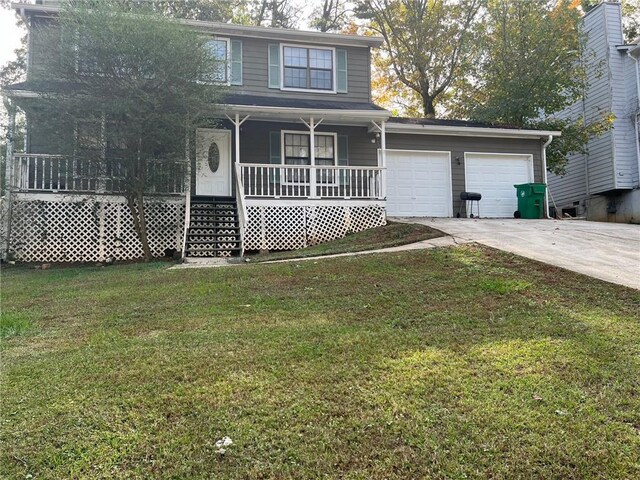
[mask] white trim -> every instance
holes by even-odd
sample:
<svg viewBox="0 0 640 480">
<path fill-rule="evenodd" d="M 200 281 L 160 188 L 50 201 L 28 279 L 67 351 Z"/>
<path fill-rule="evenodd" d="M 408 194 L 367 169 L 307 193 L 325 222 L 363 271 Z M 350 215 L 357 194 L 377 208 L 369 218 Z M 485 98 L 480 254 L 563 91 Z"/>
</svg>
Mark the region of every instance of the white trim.
<svg viewBox="0 0 640 480">
<path fill-rule="evenodd" d="M 549 136 L 560 137 L 561 131 L 550 131 L 500 128 L 460 126 L 429 125 L 413 124 L 401 124 L 389 121 L 386 126 L 386 130 L 387 134 L 395 133 L 433 135 L 463 136 L 468 137 L 484 137 L 507 138 L 545 138 Z"/>
<path fill-rule="evenodd" d="M 337 198 L 317 199 L 283 199 L 264 197 L 260 198 L 247 198 L 245 201 L 247 207 L 252 206 L 329 206 L 333 205 L 349 207 L 356 207 L 373 206 L 386 207 L 386 200 L 373 200 L 369 199 L 353 200 Z"/>
<path fill-rule="evenodd" d="M 550 218 L 549 211 L 549 188 L 547 170 L 547 147 L 553 142 L 553 137 L 549 136 L 547 140 L 542 147 L 542 164 L 543 182 L 546 186 L 545 191 L 545 205 L 544 218 Z"/>
<path fill-rule="evenodd" d="M 293 134 L 301 134 L 310 136 L 311 135 L 309 131 L 299 130 L 281 130 L 281 165 L 286 166 L 285 161 L 285 146 L 284 137 L 286 133 Z M 337 166 L 337 142 L 338 132 L 315 132 L 315 135 L 320 136 L 334 136 L 334 167 Z M 312 158 L 311 150 L 309 159 L 311 163 Z M 318 166 L 314 163 L 306 166 Z M 295 167 L 297 165 L 287 165 Z"/>
<path fill-rule="evenodd" d="M 311 136 L 311 131 L 295 130 L 281 130 L 281 165 L 294 167 L 297 165 L 287 165 L 285 162 L 285 134 L 304 134 L 310 136 L 309 147 L 309 158 L 310 164 L 307 166 L 317 167 L 315 160 L 315 143 Z M 313 167 L 310 171 L 310 182 L 300 181 L 294 181 L 290 182 L 286 180 L 286 174 L 284 179 L 281 178 L 282 185 L 305 185 L 309 184 L 311 190 L 312 198 L 316 189 L 316 179 Z M 312 135 L 333 136 L 333 154 L 334 154 L 332 167 L 338 167 L 337 147 L 337 138 L 338 136 L 337 132 L 316 132 L 314 123 L 312 118 L 311 122 L 314 127 Z M 328 186 L 337 184 L 334 178 L 334 181 L 323 184 Z"/>
<path fill-rule="evenodd" d="M 0 89 L 2 92 L 2 94 L 8 98 L 39 98 L 45 95 L 42 93 L 25 90 Z"/>
<path fill-rule="evenodd" d="M 66 192 L 62 193 L 58 192 L 35 193 L 29 192 L 14 192 L 15 198 L 19 200 L 25 200 L 49 202 L 53 201 L 57 202 L 72 203 L 83 201 L 100 199 L 104 198 L 108 198 L 110 203 L 126 203 L 127 201 L 122 193 L 88 193 L 84 192 L 72 193 Z M 162 199 L 167 202 L 176 203 L 185 203 L 185 193 L 180 194 L 145 194 L 145 198 Z"/>
<path fill-rule="evenodd" d="M 453 187 L 452 164 L 452 152 L 443 150 L 422 150 L 400 149 L 386 149 L 385 152 L 398 153 L 414 153 L 437 154 L 447 154 L 448 160 L 448 174 L 449 178 L 448 199 L 448 204 L 447 213 L 449 218 L 453 216 Z M 385 153 L 385 167 L 388 171 L 388 159 Z"/>
<path fill-rule="evenodd" d="M 229 86 L 231 85 L 231 39 L 227 37 L 212 36 L 208 39 L 206 43 L 214 41 L 221 41 L 226 43 L 226 70 L 227 72 L 226 77 L 226 81 L 216 81 L 210 83 Z"/>
<path fill-rule="evenodd" d="M 392 114 L 386 110 L 358 110 L 324 109 L 295 108 L 293 107 L 280 107 L 249 105 L 221 104 L 223 110 L 229 110 L 233 112 L 251 114 L 255 117 L 258 113 L 270 116 L 281 114 L 282 115 L 290 115 L 298 119 L 301 117 L 324 117 L 329 119 L 334 118 L 340 119 L 349 118 L 366 120 L 368 122 L 372 120 L 387 120 Z"/>
<path fill-rule="evenodd" d="M 233 182 L 232 172 L 233 168 L 232 147 L 232 131 L 228 129 L 204 128 L 196 128 L 196 140 L 197 138 L 197 134 L 202 131 L 206 132 L 210 132 L 223 134 L 226 136 L 228 144 L 228 153 L 229 175 L 229 195 L 233 195 Z M 196 146 L 196 178 L 198 174 L 198 172 L 197 143 Z M 195 195 L 200 195 L 197 190 L 197 178 L 196 180 L 196 190 Z"/>
<path fill-rule="evenodd" d="M 210 32 L 222 32 L 230 36 L 242 36 L 258 38 L 281 40 L 285 37 L 289 41 L 294 41 L 298 39 L 316 42 L 325 42 L 334 45 L 352 46 L 377 48 L 383 44 L 383 38 L 379 36 L 369 36 L 319 32 L 267 27 L 253 26 L 185 19 L 176 19 L 178 23 L 201 28 Z M 10 6 L 22 15 L 26 12 L 58 13 L 61 5 L 38 5 L 23 3 L 14 3 Z"/>
<path fill-rule="evenodd" d="M 330 94 L 337 94 L 336 85 L 336 72 L 337 68 L 336 61 L 336 47 L 329 47 L 313 45 L 298 44 L 284 43 L 280 43 L 279 47 L 280 49 L 280 90 L 285 91 Z M 325 50 L 332 52 L 332 90 L 321 89 L 286 87 L 284 84 L 284 74 L 285 62 L 284 47 L 302 48 L 306 49 Z M 305 68 L 310 69 L 309 65 Z"/>
</svg>

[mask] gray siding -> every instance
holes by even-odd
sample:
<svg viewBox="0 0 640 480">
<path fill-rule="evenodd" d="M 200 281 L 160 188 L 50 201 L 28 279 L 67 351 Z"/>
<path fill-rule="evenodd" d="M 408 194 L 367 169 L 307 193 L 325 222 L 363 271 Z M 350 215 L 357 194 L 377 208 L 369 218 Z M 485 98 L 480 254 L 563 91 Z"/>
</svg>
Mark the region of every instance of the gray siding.
<svg viewBox="0 0 640 480">
<path fill-rule="evenodd" d="M 52 53 L 52 46 L 48 41 L 51 37 L 51 29 L 61 30 L 55 21 L 51 19 L 34 16 L 30 21 L 27 63 L 27 79 L 30 81 L 48 79 L 47 72 L 43 70 L 44 59 Z"/>
<path fill-rule="evenodd" d="M 632 178 L 631 187 L 636 186 L 640 184 L 640 179 L 638 169 L 638 145 L 639 139 L 635 127 L 636 115 L 640 115 L 640 111 L 638 101 L 638 85 L 640 81 L 635 61 L 629 55 L 625 55 L 624 60 L 624 74 L 626 90 L 626 96 L 625 115 L 628 119 L 629 127 L 626 134 L 626 150 L 630 156 L 629 165 L 629 169 Z"/>
<path fill-rule="evenodd" d="M 543 182 L 541 150 L 542 144 L 541 140 L 529 140 L 469 137 L 402 134 L 388 134 L 386 141 L 388 149 L 426 150 L 451 152 L 453 200 L 453 211 L 457 212 L 460 207 L 464 210 L 464 206 L 460 200 L 460 194 L 465 188 L 465 180 L 464 157 L 465 152 L 490 153 L 533 154 L 534 168 L 534 178 L 536 182 Z"/>
<path fill-rule="evenodd" d="M 240 155 L 241 163 L 269 163 L 269 151 L 270 132 L 285 130 L 299 130 L 304 133 L 309 131 L 303 124 L 253 121 L 249 120 L 242 125 Z M 348 135 L 348 165 L 353 166 L 378 166 L 377 152 L 378 145 L 370 142 L 374 135 L 367 132 L 367 127 L 336 126 L 323 124 L 315 130 L 319 132 L 335 132 L 339 135 Z M 223 128 L 230 128 L 225 125 Z"/>
<path fill-rule="evenodd" d="M 630 189 L 638 186 L 638 175 L 635 125 L 633 117 L 637 107 L 637 95 L 634 91 L 637 78 L 631 70 L 636 67 L 625 51 L 620 51 L 615 47 L 623 43 L 620 4 L 604 3 L 589 13 L 584 19 L 583 28 L 587 35 L 587 55 L 589 84 L 584 95 L 584 101 L 578 102 L 561 113 L 560 118 L 577 118 L 583 115 L 587 122 L 598 120 L 602 115 L 611 112 L 615 115 L 614 128 L 600 137 L 589 141 L 587 155 L 576 155 L 569 158 L 566 174 L 562 176 L 549 175 L 550 189 L 559 207 L 570 207 L 576 202 L 582 203 L 592 195 L 606 192 L 616 189 Z"/>
<path fill-rule="evenodd" d="M 268 44 L 277 44 L 277 40 L 271 40 L 247 37 L 227 37 L 242 42 L 242 53 L 243 81 L 241 86 L 230 86 L 230 92 L 235 93 L 273 97 L 284 97 L 296 99 L 316 99 L 325 101 L 330 100 L 345 102 L 370 102 L 370 49 L 366 47 L 348 47 L 342 46 L 336 47 L 347 51 L 347 85 L 348 93 L 323 93 L 282 91 L 278 89 L 272 89 L 268 87 Z M 46 78 L 46 72 L 42 72 L 38 67 L 43 64 L 43 57 L 51 52 L 49 45 L 42 41 L 43 36 L 42 31 L 43 27 L 57 28 L 54 20 L 34 16 L 31 20 L 29 56 L 29 80 Z M 318 46 L 328 47 L 333 46 L 325 44 Z"/>
<path fill-rule="evenodd" d="M 273 97 L 282 97 L 300 99 L 308 99 L 329 100 L 353 102 L 370 102 L 370 52 L 368 47 L 338 47 L 347 51 L 348 93 L 344 94 L 298 92 L 284 91 L 268 88 L 268 45 L 279 43 L 275 41 L 243 37 L 231 37 L 235 40 L 241 40 L 243 44 L 243 86 L 233 86 L 231 90 L 235 93 Z"/>
</svg>

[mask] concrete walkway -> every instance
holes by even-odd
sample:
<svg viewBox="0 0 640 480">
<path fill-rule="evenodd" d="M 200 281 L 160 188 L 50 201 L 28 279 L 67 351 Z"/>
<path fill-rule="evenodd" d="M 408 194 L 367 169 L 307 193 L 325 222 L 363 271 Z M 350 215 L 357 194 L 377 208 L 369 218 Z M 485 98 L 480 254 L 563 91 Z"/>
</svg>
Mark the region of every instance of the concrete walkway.
<svg viewBox="0 0 640 480">
<path fill-rule="evenodd" d="M 257 262 L 227 261 L 222 258 L 212 258 L 192 259 L 185 263 L 171 267 L 169 269 L 216 268 L 214 267 L 235 266 L 246 264 L 263 264 L 284 263 L 308 261 L 332 258 L 347 257 L 383 253 L 392 253 L 396 252 L 454 246 L 463 243 L 471 243 L 468 241 L 455 239 L 453 236 L 445 236 L 404 245 L 373 250 L 353 252 L 307 257 Z"/>
<path fill-rule="evenodd" d="M 431 218 L 399 218 L 393 220 L 414 223 L 420 223 L 440 230 L 452 236 L 459 241 L 475 242 L 614 283 L 640 289 L 640 226 L 636 225 L 568 220 L 470 219 Z"/>
</svg>

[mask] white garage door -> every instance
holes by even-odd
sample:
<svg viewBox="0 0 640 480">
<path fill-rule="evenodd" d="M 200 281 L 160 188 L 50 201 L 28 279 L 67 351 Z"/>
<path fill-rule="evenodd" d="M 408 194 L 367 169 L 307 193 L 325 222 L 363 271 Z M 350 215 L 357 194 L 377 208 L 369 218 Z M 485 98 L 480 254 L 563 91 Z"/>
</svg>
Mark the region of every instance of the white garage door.
<svg viewBox="0 0 640 480">
<path fill-rule="evenodd" d="M 482 199 L 480 203 L 480 214 L 484 217 L 512 217 L 517 208 L 517 199 L 514 184 L 528 183 L 533 181 L 533 164 L 531 155 L 505 154 L 465 154 L 465 190 L 472 192 L 478 192 L 482 194 Z"/>
<path fill-rule="evenodd" d="M 409 151 L 399 150 L 387 150 L 386 156 L 387 168 L 387 213 L 392 216 L 423 216 L 446 217 L 452 216 L 451 171 L 450 152 Z"/>
</svg>

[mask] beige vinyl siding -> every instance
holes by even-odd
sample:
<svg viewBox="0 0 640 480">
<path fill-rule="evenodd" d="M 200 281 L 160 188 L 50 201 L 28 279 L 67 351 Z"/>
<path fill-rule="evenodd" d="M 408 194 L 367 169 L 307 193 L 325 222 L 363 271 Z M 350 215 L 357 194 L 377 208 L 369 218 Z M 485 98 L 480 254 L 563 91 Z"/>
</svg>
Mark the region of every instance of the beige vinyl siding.
<svg viewBox="0 0 640 480">
<path fill-rule="evenodd" d="M 533 155 L 534 171 L 534 178 L 536 182 L 543 182 L 542 171 L 541 140 L 529 140 L 449 136 L 398 134 L 387 134 L 386 142 L 388 149 L 422 150 L 451 152 L 451 163 L 453 198 L 453 209 L 454 215 L 461 206 L 460 194 L 465 188 L 465 179 L 464 156 L 465 152 L 527 154 Z"/>
</svg>

